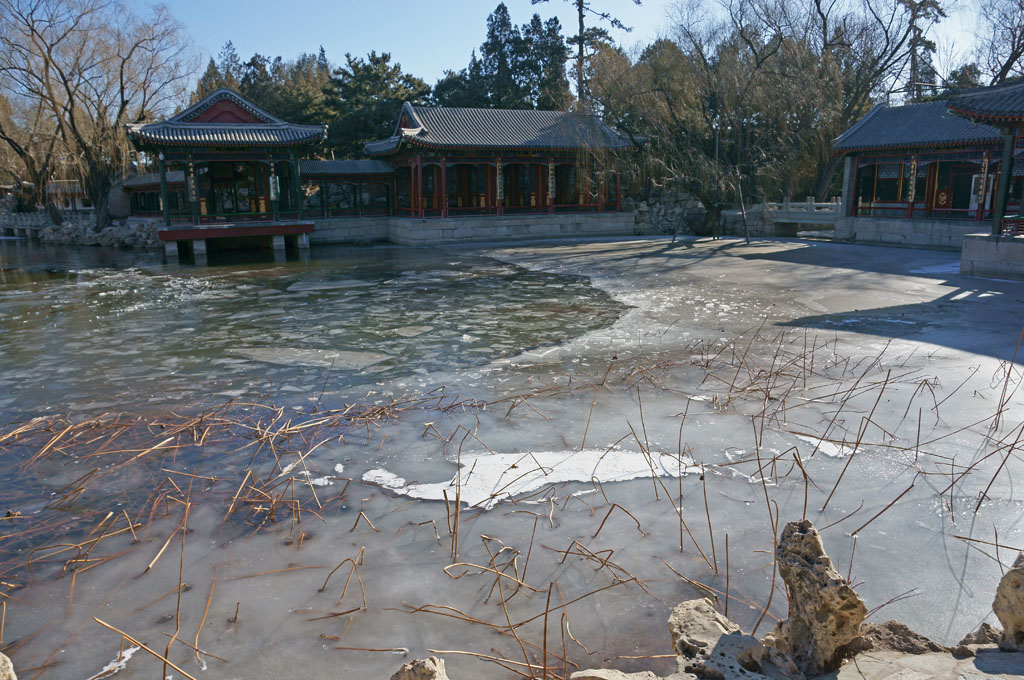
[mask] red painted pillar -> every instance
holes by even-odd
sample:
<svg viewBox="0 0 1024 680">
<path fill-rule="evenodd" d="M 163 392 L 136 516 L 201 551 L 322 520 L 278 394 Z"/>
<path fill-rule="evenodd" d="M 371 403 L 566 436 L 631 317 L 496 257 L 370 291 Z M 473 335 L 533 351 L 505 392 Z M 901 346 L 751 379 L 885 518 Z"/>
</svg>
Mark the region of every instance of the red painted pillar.
<svg viewBox="0 0 1024 680">
<path fill-rule="evenodd" d="M 409 216 L 411 217 L 416 214 L 416 161 L 410 161 L 409 166 Z"/>
</svg>

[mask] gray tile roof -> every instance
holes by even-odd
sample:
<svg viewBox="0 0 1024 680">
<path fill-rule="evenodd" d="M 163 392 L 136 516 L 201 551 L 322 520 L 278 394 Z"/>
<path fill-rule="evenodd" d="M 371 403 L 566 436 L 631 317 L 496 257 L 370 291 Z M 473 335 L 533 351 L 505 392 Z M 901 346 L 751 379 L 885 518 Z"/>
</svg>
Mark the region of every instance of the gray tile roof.
<svg viewBox="0 0 1024 680">
<path fill-rule="evenodd" d="M 123 188 L 132 188 L 155 185 L 159 186 L 160 182 L 160 177 L 159 173 L 144 173 L 129 177 L 123 181 Z M 185 173 L 181 170 L 175 171 L 166 171 L 166 179 L 168 184 L 184 184 L 185 180 Z"/>
<path fill-rule="evenodd" d="M 401 142 L 401 137 L 397 135 L 385 139 L 371 142 L 364 143 L 364 150 L 370 155 L 381 155 L 390 153 L 397 150 Z"/>
<path fill-rule="evenodd" d="M 979 120 L 1004 121 L 1024 121 L 1024 82 L 1016 82 L 1010 84 L 967 91 L 949 101 L 949 109 L 958 115 Z"/>
<path fill-rule="evenodd" d="M 947 101 L 936 101 L 895 107 L 877 106 L 856 124 L 832 142 L 834 151 L 841 153 L 860 150 L 907 149 L 931 146 L 956 146 L 989 144 L 1000 141 L 1000 134 L 997 129 L 987 125 L 974 123 L 949 112 Z"/>
<path fill-rule="evenodd" d="M 403 106 L 403 117 L 410 127 L 398 127 L 394 136 L 385 140 L 367 143 L 364 149 L 373 156 L 394 152 L 403 144 L 441 149 L 485 149 L 489 150 L 534 149 L 626 148 L 633 145 L 629 139 L 606 125 L 595 116 L 559 111 L 426 107 L 411 106 L 407 101 Z"/>
<path fill-rule="evenodd" d="M 164 121 L 150 124 L 130 125 L 128 132 L 130 137 L 142 144 L 176 146 L 261 147 L 294 146 L 318 143 L 325 137 L 325 126 L 296 125 L 287 123 L 274 125 L 235 123 L 172 123 Z"/>
<path fill-rule="evenodd" d="M 395 170 L 390 163 L 380 160 L 299 160 L 300 174 L 305 177 L 352 175 L 392 174 Z"/>
<path fill-rule="evenodd" d="M 80 182 L 77 180 L 52 180 L 46 183 L 46 194 L 84 195 Z"/>
<path fill-rule="evenodd" d="M 130 124 L 126 126 L 129 137 L 139 146 L 206 146 L 229 147 L 268 147 L 295 146 L 319 143 L 326 135 L 326 125 L 302 125 L 289 123 L 273 116 L 232 90 L 222 88 L 212 93 L 199 102 L 167 120 L 154 123 Z M 194 122 L 195 118 L 211 107 L 226 99 L 239 106 L 260 121 L 259 123 L 224 123 Z"/>
</svg>

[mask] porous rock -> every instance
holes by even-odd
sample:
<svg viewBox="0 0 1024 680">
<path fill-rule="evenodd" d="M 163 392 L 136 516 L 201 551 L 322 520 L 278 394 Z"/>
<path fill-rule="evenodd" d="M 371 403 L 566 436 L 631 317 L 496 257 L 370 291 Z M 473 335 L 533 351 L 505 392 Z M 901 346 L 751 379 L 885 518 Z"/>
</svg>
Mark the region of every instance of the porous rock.
<svg viewBox="0 0 1024 680">
<path fill-rule="evenodd" d="M 646 671 L 635 673 L 626 673 L 621 671 L 609 669 L 597 669 L 574 672 L 570 677 L 570 680 L 664 680 L 650 671 Z M 674 680 L 676 676 L 672 676 Z"/>
<path fill-rule="evenodd" d="M 417 659 L 403 665 L 391 678 L 391 680 L 449 680 L 446 674 L 444 661 L 436 657 L 430 657 L 427 659 Z"/>
<path fill-rule="evenodd" d="M 1 652 L 0 654 L 0 680 L 17 680 L 13 664 L 9 658 Z"/>
<path fill-rule="evenodd" d="M 866 608 L 862 600 L 835 569 L 824 549 L 818 532 L 808 520 L 788 523 L 782 533 L 776 551 L 779 570 L 790 594 L 789 617 L 777 625 L 776 629 L 765 638 L 765 643 L 775 647 L 791 658 L 800 671 L 808 675 L 815 675 L 837 669 L 845 658 L 856 652 L 862 645 L 858 631 L 866 615 Z"/>
<path fill-rule="evenodd" d="M 903 623 L 891 620 L 884 623 L 865 622 L 860 629 L 860 634 L 865 640 L 865 647 L 874 650 L 884 650 L 900 652 L 911 654 L 923 654 L 931 652 L 946 652 L 947 648 L 913 631 Z"/>
<path fill-rule="evenodd" d="M 1021 551 L 1012 566 L 1003 576 L 997 588 L 996 594 L 992 607 L 1003 628 L 1003 630 L 998 642 L 1000 649 L 1007 651 L 1024 651 L 1024 551 Z"/>
<path fill-rule="evenodd" d="M 967 635 L 958 643 L 960 646 L 973 645 L 992 645 L 998 643 L 1002 632 L 987 623 L 986 623 L 982 623 L 977 630 Z"/>
<path fill-rule="evenodd" d="M 798 678 L 802 676 L 790 660 L 777 650 L 768 648 L 754 637 L 743 633 L 739 626 L 715 610 L 711 601 L 707 599 L 696 599 L 680 603 L 669 617 L 668 624 L 674 651 L 679 655 L 677 660 L 680 670 L 704 678 L 746 678 L 775 677 Z"/>
</svg>

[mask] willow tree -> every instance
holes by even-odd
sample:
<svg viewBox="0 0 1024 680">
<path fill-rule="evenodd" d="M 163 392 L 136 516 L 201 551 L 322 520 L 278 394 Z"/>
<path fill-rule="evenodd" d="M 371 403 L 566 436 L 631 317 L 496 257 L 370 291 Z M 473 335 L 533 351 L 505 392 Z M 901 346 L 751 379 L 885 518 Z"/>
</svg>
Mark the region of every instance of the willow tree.
<svg viewBox="0 0 1024 680">
<path fill-rule="evenodd" d="M 146 16 L 137 15 L 122 3 L 110 0 L 0 0 L 0 91 L 12 101 L 42 108 L 53 123 L 61 154 L 62 171 L 70 178 L 78 178 L 95 209 L 97 231 L 110 223 L 108 197 L 111 186 L 131 166 L 131 150 L 125 134 L 125 124 L 158 117 L 186 99 L 188 82 L 194 67 L 181 26 L 163 5 L 153 7 Z"/>
<path fill-rule="evenodd" d="M 681 183 L 706 206 L 711 221 L 724 204 L 737 204 L 739 197 L 769 199 L 814 194 L 823 198 L 836 192 L 835 176 L 839 163 L 830 142 L 862 117 L 877 102 L 904 94 L 909 61 L 931 24 L 919 14 L 924 3 L 905 0 L 719 0 L 712 4 L 701 0 L 682 0 L 669 37 L 654 43 L 634 60 L 607 50 L 595 61 L 594 106 L 609 123 L 648 141 L 641 168 L 654 180 Z"/>
<path fill-rule="evenodd" d="M 0 176 L 4 181 L 19 185 L 24 181 L 30 183 L 31 187 L 27 192 L 27 201 L 21 205 L 21 209 L 31 209 L 42 201 L 45 182 L 50 173 L 58 150 L 56 130 L 45 107 L 38 102 L 18 100 L 13 102 L 0 92 Z M 18 201 L 22 202 L 20 191 Z"/>
</svg>

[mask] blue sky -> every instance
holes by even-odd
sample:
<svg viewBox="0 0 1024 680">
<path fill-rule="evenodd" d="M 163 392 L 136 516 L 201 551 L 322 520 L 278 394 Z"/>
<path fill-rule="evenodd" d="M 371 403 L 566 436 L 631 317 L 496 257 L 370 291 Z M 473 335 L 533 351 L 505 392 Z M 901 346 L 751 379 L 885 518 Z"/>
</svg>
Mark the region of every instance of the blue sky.
<svg viewBox="0 0 1024 680">
<path fill-rule="evenodd" d="M 345 52 L 364 57 L 370 50 L 389 51 L 405 70 L 433 84 L 446 69 L 460 69 L 468 63 L 471 51 L 484 40 L 487 17 L 499 0 L 302 0 L 290 2 L 275 0 L 175 0 L 169 3 L 172 13 L 182 21 L 201 56 L 201 69 L 211 55 L 216 55 L 225 41 L 232 40 L 243 61 L 255 52 L 292 59 L 302 52 L 316 52 L 322 44 L 332 62 L 343 62 Z M 626 48 L 647 44 L 665 31 L 676 0 L 646 0 L 638 7 L 630 0 L 591 0 L 595 10 L 611 12 L 634 30 L 629 33 L 611 29 L 612 37 Z M 940 70 L 949 57 L 949 49 L 965 55 L 973 43 L 971 3 L 961 0 L 950 5 L 953 11 L 935 36 L 940 44 L 938 58 Z M 505 0 L 514 23 L 525 24 L 535 12 L 546 18 L 557 14 L 567 35 L 576 30 L 573 6 L 565 0 L 553 0 L 534 6 L 527 0 Z M 151 4 L 146 0 L 131 0 L 139 8 Z"/>
<path fill-rule="evenodd" d="M 485 39 L 486 19 L 500 0 L 304 0 L 295 3 L 276 0 L 175 0 L 167 4 L 174 15 L 182 21 L 202 55 L 203 67 L 211 54 L 215 56 L 225 41 L 232 40 L 243 61 L 255 53 L 292 59 L 302 52 L 316 52 L 322 44 L 332 62 L 342 62 L 346 52 L 364 56 L 371 50 L 388 51 L 406 70 L 433 84 L 446 69 L 460 69 L 468 63 L 471 51 Z M 613 38 L 627 47 L 636 42 L 649 43 L 663 28 L 673 0 L 646 0 L 638 7 L 630 0 L 592 0 L 594 9 L 611 12 L 634 30 L 630 33 L 612 30 Z M 527 0 L 505 0 L 513 21 L 518 25 L 528 22 L 534 12 L 546 18 L 557 14 L 567 35 L 574 30 L 575 16 L 571 5 L 563 0 L 553 0 L 534 6 Z M 135 0 L 137 7 L 149 4 L 143 0 Z"/>
</svg>

